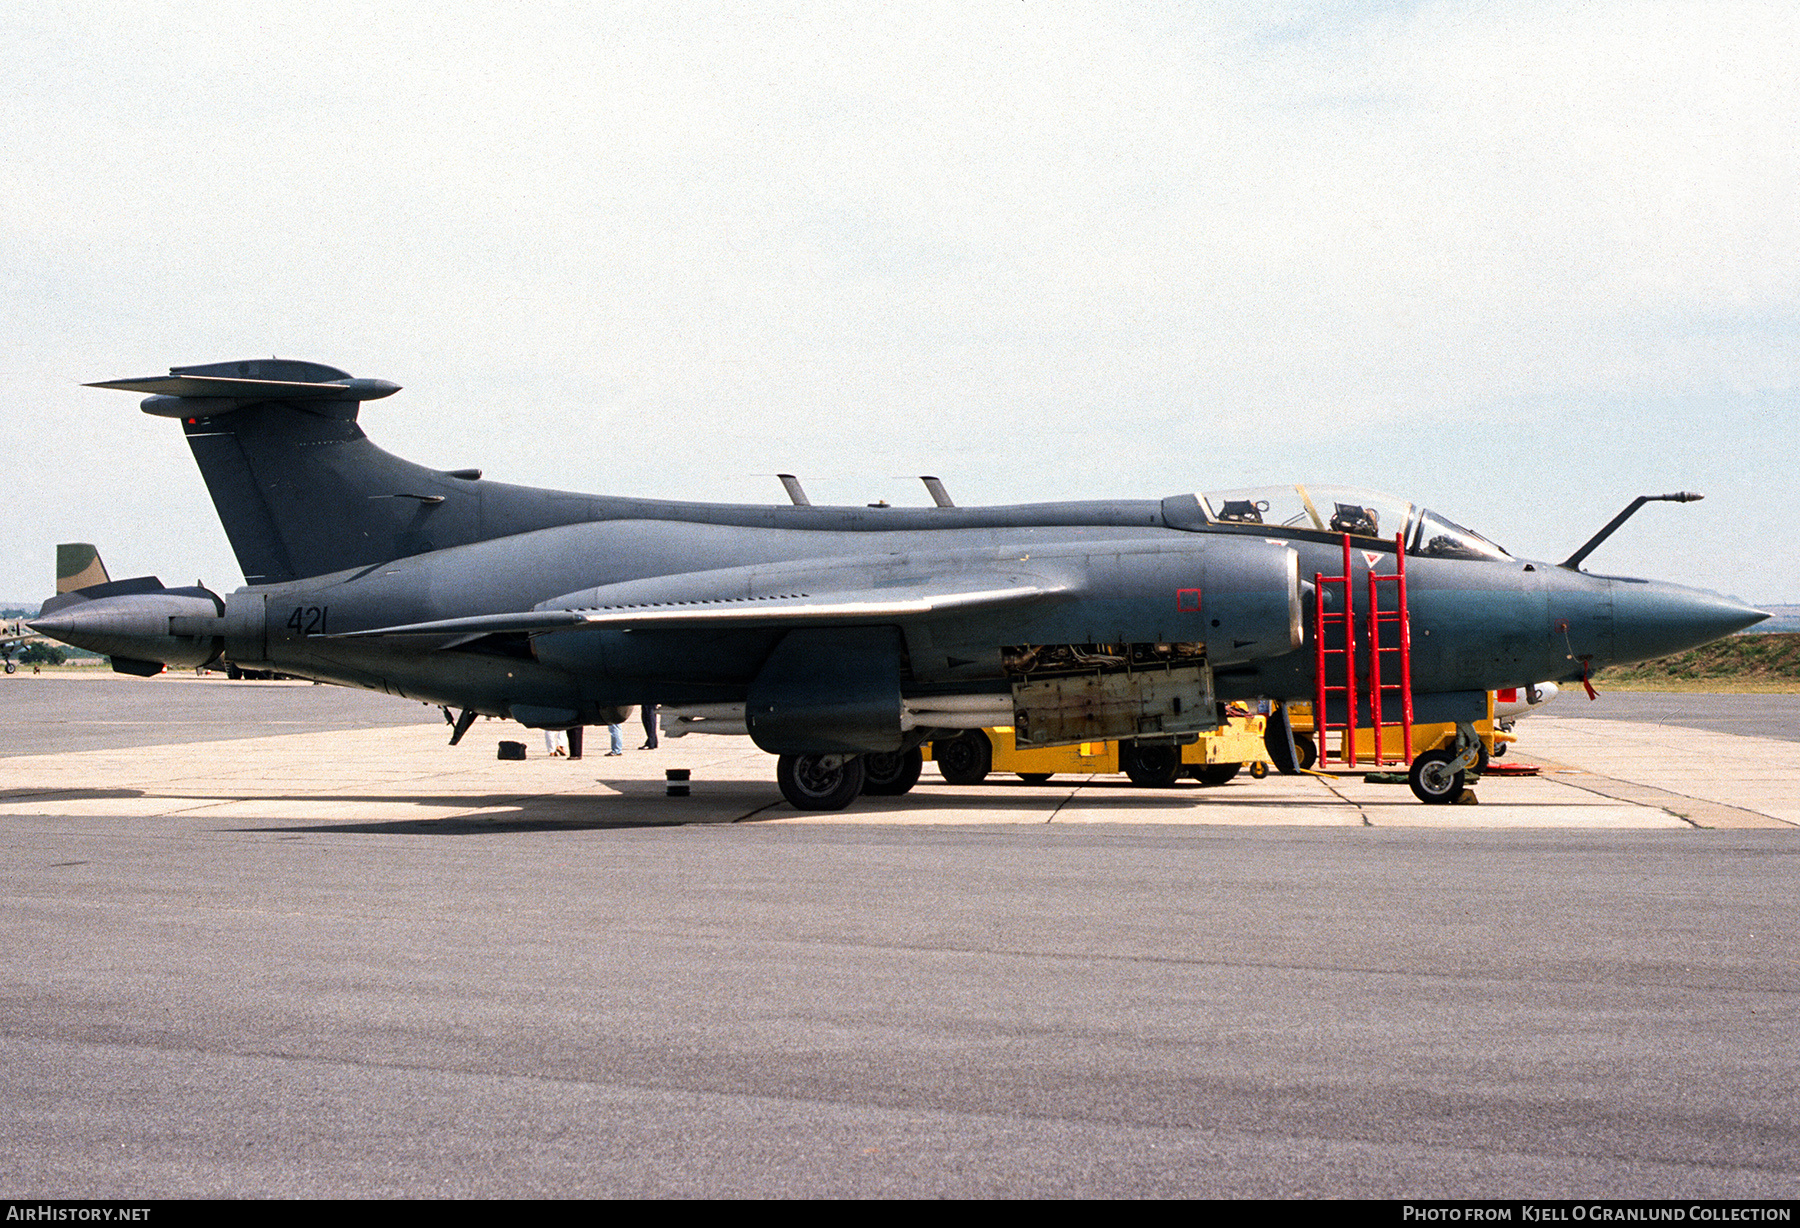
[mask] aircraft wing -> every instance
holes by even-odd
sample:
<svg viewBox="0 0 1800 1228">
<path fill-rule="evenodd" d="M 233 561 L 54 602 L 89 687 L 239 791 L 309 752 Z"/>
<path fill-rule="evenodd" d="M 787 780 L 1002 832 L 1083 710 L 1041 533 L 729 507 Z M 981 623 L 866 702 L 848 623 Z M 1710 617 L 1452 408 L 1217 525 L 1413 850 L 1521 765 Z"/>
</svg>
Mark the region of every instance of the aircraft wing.
<svg viewBox="0 0 1800 1228">
<path fill-rule="evenodd" d="M 337 634 L 327 638 L 353 639 L 389 636 L 446 635 L 465 636 L 521 632 L 534 633 L 585 627 L 624 629 L 667 629 L 715 626 L 779 626 L 861 622 L 1020 605 L 1052 598 L 1066 590 L 1053 585 L 1025 585 L 997 589 L 942 591 L 879 589 L 821 594 L 785 594 L 780 596 L 721 598 L 537 610 L 413 623 Z"/>
</svg>

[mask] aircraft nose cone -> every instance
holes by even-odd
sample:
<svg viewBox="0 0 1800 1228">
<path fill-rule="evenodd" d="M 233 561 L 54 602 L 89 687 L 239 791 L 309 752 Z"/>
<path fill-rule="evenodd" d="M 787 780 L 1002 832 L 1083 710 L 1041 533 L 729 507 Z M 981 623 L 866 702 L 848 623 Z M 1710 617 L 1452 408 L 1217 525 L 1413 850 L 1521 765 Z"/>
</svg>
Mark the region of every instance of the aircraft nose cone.
<svg viewBox="0 0 1800 1228">
<path fill-rule="evenodd" d="M 217 636 L 209 631 L 177 633 L 172 627 L 175 619 L 214 620 L 217 614 L 215 599 L 190 592 L 158 589 L 104 596 L 70 605 L 58 605 L 29 623 L 33 629 L 51 638 L 114 658 L 116 667 L 119 659 L 184 666 L 203 664 L 218 652 Z"/>
<path fill-rule="evenodd" d="M 33 632 L 64 642 L 70 642 L 67 632 L 76 631 L 80 623 L 70 615 L 63 614 L 29 620 L 25 623 Z"/>
<path fill-rule="evenodd" d="M 1612 594 L 1615 660 L 1622 662 L 1641 661 L 1674 654 L 1704 645 L 1765 620 L 1769 614 L 1717 593 L 1661 583 L 1612 582 Z"/>
<path fill-rule="evenodd" d="M 105 654 L 118 651 L 115 641 L 121 633 L 128 634 L 141 629 L 126 624 L 105 602 L 94 602 L 27 621 L 27 625 L 35 632 L 63 643 Z"/>
</svg>

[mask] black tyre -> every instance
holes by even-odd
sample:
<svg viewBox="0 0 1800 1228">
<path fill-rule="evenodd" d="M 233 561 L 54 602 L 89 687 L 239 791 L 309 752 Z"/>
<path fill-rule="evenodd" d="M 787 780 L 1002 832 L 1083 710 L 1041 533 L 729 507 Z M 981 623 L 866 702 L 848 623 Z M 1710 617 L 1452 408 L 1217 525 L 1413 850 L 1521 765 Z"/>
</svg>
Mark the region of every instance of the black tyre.
<svg viewBox="0 0 1800 1228">
<path fill-rule="evenodd" d="M 1297 732 L 1292 735 L 1293 748 L 1298 760 L 1290 756 L 1286 732 L 1288 719 L 1286 708 L 1281 708 L 1268 721 L 1265 732 L 1265 748 L 1272 764 L 1278 772 L 1289 775 L 1311 769 L 1317 760 L 1317 745 L 1312 735 Z"/>
<path fill-rule="evenodd" d="M 863 794 L 886 796 L 903 795 L 912 789 L 919 779 L 922 771 L 923 755 L 919 747 L 907 751 L 866 754 L 860 757 L 864 771 Z"/>
<path fill-rule="evenodd" d="M 1300 733 L 1294 736 L 1294 743 L 1299 756 L 1299 769 L 1303 771 L 1312 769 L 1318 760 L 1318 752 L 1316 742 L 1310 734 Z"/>
<path fill-rule="evenodd" d="M 777 778 L 782 794 L 796 809 L 810 811 L 836 811 L 846 808 L 861 792 L 864 780 L 864 768 L 861 758 L 836 755 L 801 754 L 779 756 Z"/>
<path fill-rule="evenodd" d="M 1026 784 L 1035 786 L 1044 784 L 1052 779 L 1054 773 L 1019 773 L 1020 779 Z"/>
<path fill-rule="evenodd" d="M 1270 766 L 1266 761 L 1254 761 L 1247 766 L 1252 778 L 1259 780 L 1266 778 L 1268 774 Z"/>
<path fill-rule="evenodd" d="M 1129 743 L 1120 745 L 1121 767 L 1135 786 L 1157 788 L 1170 787 L 1180 779 L 1183 769 L 1179 748 L 1171 745 L 1142 745 Z"/>
<path fill-rule="evenodd" d="M 979 785 L 991 771 L 993 750 L 991 742 L 981 729 L 966 730 L 955 738 L 934 742 L 933 747 L 934 758 L 945 781 L 957 785 Z"/>
<path fill-rule="evenodd" d="M 1203 765 L 1196 765 L 1191 770 L 1192 776 L 1202 784 L 1208 786 L 1218 786 L 1229 782 L 1238 775 L 1244 765 L 1234 762 Z"/>
<path fill-rule="evenodd" d="M 1465 771 L 1450 771 L 1449 766 L 1456 756 L 1450 752 L 1439 750 L 1419 755 L 1414 760 L 1409 773 L 1409 784 L 1417 799 L 1428 804 L 1450 804 L 1464 792 Z"/>
</svg>

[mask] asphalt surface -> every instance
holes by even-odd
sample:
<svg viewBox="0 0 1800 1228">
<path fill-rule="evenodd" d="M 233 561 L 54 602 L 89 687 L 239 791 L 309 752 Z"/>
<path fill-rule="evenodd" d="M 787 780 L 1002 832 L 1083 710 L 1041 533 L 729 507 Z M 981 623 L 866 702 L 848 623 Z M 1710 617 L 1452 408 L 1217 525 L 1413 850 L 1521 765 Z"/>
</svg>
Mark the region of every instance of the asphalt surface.
<svg viewBox="0 0 1800 1228">
<path fill-rule="evenodd" d="M 297 681 L 231 682 L 220 675 L 169 674 L 150 679 L 132 678 L 96 668 L 93 675 L 76 678 L 33 676 L 27 670 L 0 678 L 0 758 L 18 755 L 186 743 L 268 735 L 274 733 L 407 725 L 437 718 L 438 709 L 383 694 Z"/>
<path fill-rule="evenodd" d="M 0 1189 L 12 1197 L 287 1196 L 944 1196 L 1793 1197 L 1800 1184 L 1800 962 L 1794 904 L 1800 842 L 1786 830 L 1520 830 L 1372 827 L 1245 826 L 783 821 L 616 827 L 510 819 L 360 822 L 351 796 L 342 822 L 257 817 L 241 803 L 144 814 L 140 789 L 82 789 L 74 779 L 53 805 L 23 802 L 1 817 Z M 153 684 L 61 683 L 61 690 L 132 691 L 183 723 L 220 688 L 167 680 Z M 116 723 L 66 720 L 68 737 L 139 747 L 137 701 L 70 696 L 65 712 L 96 702 Z M 234 734 L 281 733 L 319 689 L 289 687 L 262 728 L 250 708 Z M 365 695 L 353 723 L 386 705 L 417 720 L 418 706 Z"/>
<path fill-rule="evenodd" d="M 1588 702 L 1577 684 L 1571 684 L 1543 711 L 1561 716 L 1680 726 L 1717 732 L 1800 741 L 1800 694 L 1710 694 L 1706 693 L 1603 691 L 1598 700 Z"/>
</svg>

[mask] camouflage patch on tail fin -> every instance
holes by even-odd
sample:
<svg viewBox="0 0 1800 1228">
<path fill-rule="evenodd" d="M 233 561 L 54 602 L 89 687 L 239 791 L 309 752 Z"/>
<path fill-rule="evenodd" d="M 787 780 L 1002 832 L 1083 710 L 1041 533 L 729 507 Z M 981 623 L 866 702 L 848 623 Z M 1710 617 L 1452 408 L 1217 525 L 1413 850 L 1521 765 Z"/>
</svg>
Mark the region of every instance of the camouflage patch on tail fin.
<svg viewBox="0 0 1800 1228">
<path fill-rule="evenodd" d="M 95 546 L 87 543 L 64 543 L 57 546 L 57 595 L 108 582 L 110 578 Z"/>
</svg>

